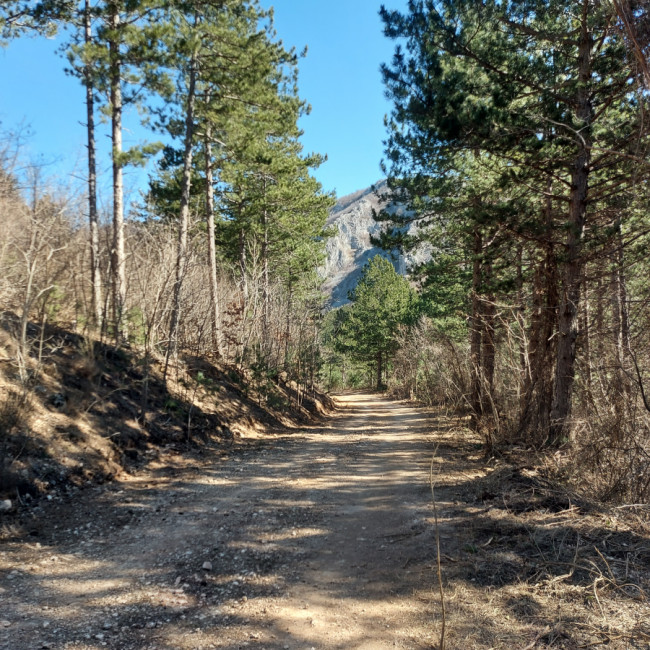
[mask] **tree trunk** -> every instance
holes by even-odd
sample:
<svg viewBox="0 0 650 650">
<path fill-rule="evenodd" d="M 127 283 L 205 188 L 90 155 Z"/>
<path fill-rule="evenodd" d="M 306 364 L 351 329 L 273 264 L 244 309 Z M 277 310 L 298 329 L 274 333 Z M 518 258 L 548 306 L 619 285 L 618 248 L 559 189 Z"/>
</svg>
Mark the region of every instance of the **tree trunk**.
<svg viewBox="0 0 650 650">
<path fill-rule="evenodd" d="M 557 283 L 557 262 L 552 238 L 553 224 L 552 202 L 550 198 L 552 191 L 552 183 L 549 178 L 547 197 L 544 212 L 546 236 L 543 258 L 536 266 L 533 284 L 533 305 L 529 335 L 528 372 L 525 377 L 522 405 L 517 436 L 527 442 L 540 442 L 548 438 L 549 428 L 549 418 L 553 396 L 553 381 L 554 353 L 556 337 L 558 292 Z"/>
<path fill-rule="evenodd" d="M 23 253 L 26 263 L 26 283 L 19 323 L 20 328 L 18 364 L 21 383 L 25 384 L 29 377 L 28 365 L 29 367 L 30 345 L 28 339 L 28 328 L 30 311 L 33 303 L 33 299 L 32 290 L 37 267 L 38 239 L 38 232 L 40 225 L 36 220 L 36 208 L 37 210 L 36 198 L 34 198 L 31 225 L 30 242 L 29 249 Z"/>
<path fill-rule="evenodd" d="M 568 425 L 572 402 L 572 392 L 575 372 L 576 340 L 578 333 L 578 312 L 583 264 L 582 255 L 583 234 L 585 224 L 589 174 L 592 112 L 588 86 L 591 76 L 591 36 L 588 30 L 587 15 L 589 3 L 584 0 L 582 12 L 582 22 L 578 58 L 578 74 L 580 83 L 577 93 L 577 118 L 582 125 L 578 150 L 573 167 L 569 207 L 568 229 L 565 247 L 565 260 L 559 319 L 559 336 L 555 372 L 555 388 L 550 417 L 550 427 L 549 444 L 554 445 L 560 444 L 567 439 L 569 434 Z"/>
<path fill-rule="evenodd" d="M 84 78 L 86 89 L 87 126 L 88 168 L 88 196 L 89 218 L 91 286 L 92 318 L 96 327 L 102 329 L 102 296 L 99 249 L 99 234 L 96 181 L 97 177 L 96 168 L 96 154 L 94 108 L 94 88 L 92 78 L 92 70 L 87 64 L 84 68 Z M 84 11 L 85 42 L 88 46 L 92 41 L 91 17 L 89 0 L 85 0 Z"/>
<path fill-rule="evenodd" d="M 125 240 L 124 231 L 123 180 L 122 143 L 122 114 L 123 108 L 121 82 L 121 55 L 119 49 L 118 31 L 120 27 L 119 2 L 112 2 L 109 17 L 112 34 L 109 44 L 110 66 L 110 88 L 112 144 L 113 200 L 113 245 L 112 256 L 113 308 L 114 332 L 116 343 L 128 334 L 124 321 L 126 297 Z"/>
<path fill-rule="evenodd" d="M 470 333 L 471 387 L 470 404 L 472 411 L 472 427 L 478 429 L 482 411 L 482 387 L 481 364 L 481 341 L 482 337 L 480 292 L 481 274 L 482 237 L 479 230 L 475 228 L 474 235 L 472 287 L 472 311 Z"/>
<path fill-rule="evenodd" d="M 243 298 L 244 318 L 247 309 L 249 296 L 247 273 L 247 266 L 246 243 L 244 230 L 240 228 L 239 235 L 239 264 L 241 288 Z"/>
<path fill-rule="evenodd" d="M 287 307 L 285 329 L 285 339 L 284 362 L 285 370 L 289 371 L 289 349 L 291 330 L 292 304 L 293 300 L 293 287 L 292 278 L 289 276 L 289 283 L 287 295 Z"/>
<path fill-rule="evenodd" d="M 382 365 L 383 357 L 382 352 L 380 349 L 377 354 L 377 383 L 376 387 L 378 391 L 381 390 L 382 386 L 383 364 Z"/>
<path fill-rule="evenodd" d="M 525 341 L 525 313 L 523 291 L 524 284 L 523 275 L 523 246 L 519 245 L 517 252 L 517 273 L 516 277 L 517 297 L 516 318 L 519 329 L 518 334 L 519 337 L 518 344 L 520 375 L 520 380 L 518 384 L 518 390 L 520 407 L 523 407 L 524 387 L 530 374 L 530 370 Z"/>
<path fill-rule="evenodd" d="M 270 311 L 269 305 L 270 301 L 269 261 L 268 215 L 266 205 L 262 211 L 262 227 L 263 233 L 262 248 L 261 252 L 262 256 L 263 272 L 262 285 L 262 344 L 265 350 L 268 350 L 270 336 L 269 335 Z M 264 196 L 266 196 L 266 180 L 264 180 L 263 188 Z"/>
<path fill-rule="evenodd" d="M 610 296 L 612 311 L 612 329 L 614 337 L 616 360 L 616 367 L 611 395 L 614 403 L 614 407 L 618 420 L 622 421 L 626 418 L 625 407 L 630 400 L 630 393 L 631 389 L 629 377 L 626 373 L 626 363 L 630 349 L 629 332 L 629 319 L 627 307 L 627 294 L 625 280 L 623 253 L 623 244 L 619 218 L 614 224 L 614 233 L 615 241 L 614 258 L 611 269 L 610 286 Z M 614 430 L 615 442 L 620 442 L 623 429 L 615 426 Z"/>
<path fill-rule="evenodd" d="M 583 277 L 582 281 L 583 287 L 582 312 L 581 327 L 582 345 L 584 352 L 585 364 L 585 377 L 587 390 L 591 400 L 592 378 L 592 362 L 591 341 L 592 337 L 590 320 L 591 316 L 590 299 L 586 282 L 585 274 L 583 271 Z"/>
<path fill-rule="evenodd" d="M 223 347 L 221 327 L 221 318 L 218 291 L 215 234 L 214 186 L 210 127 L 207 128 L 205 139 L 206 191 L 206 213 L 208 248 L 208 259 L 210 283 L 211 309 L 212 330 L 213 346 L 218 357 L 223 357 Z"/>
<path fill-rule="evenodd" d="M 620 219 L 614 224 L 615 234 L 615 251 L 611 277 L 611 294 L 614 334 L 619 365 L 623 367 L 625 357 L 630 347 L 629 332 L 629 316 L 627 306 L 627 295 L 624 266 L 623 244 Z"/>
<path fill-rule="evenodd" d="M 178 335 L 181 307 L 181 292 L 187 264 L 187 246 L 193 151 L 195 94 L 196 76 L 196 53 L 193 53 L 190 61 L 185 122 L 183 169 L 181 188 L 179 231 L 174 289 L 167 358 L 165 366 L 165 376 L 167 369 L 167 364 L 170 354 L 174 356 L 178 353 Z"/>
<path fill-rule="evenodd" d="M 482 372 L 484 389 L 492 400 L 494 389 L 494 381 L 496 350 L 495 343 L 495 327 L 496 313 L 495 296 L 490 292 L 482 302 L 482 360 Z M 484 282 L 489 283 L 492 279 L 492 264 L 485 264 L 485 275 Z"/>
</svg>

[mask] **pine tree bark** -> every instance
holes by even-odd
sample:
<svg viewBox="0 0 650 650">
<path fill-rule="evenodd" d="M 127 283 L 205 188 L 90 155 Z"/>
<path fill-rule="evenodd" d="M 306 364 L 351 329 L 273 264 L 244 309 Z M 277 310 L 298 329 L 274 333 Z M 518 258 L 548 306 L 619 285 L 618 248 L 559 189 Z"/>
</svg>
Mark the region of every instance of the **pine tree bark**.
<svg viewBox="0 0 650 650">
<path fill-rule="evenodd" d="M 594 322 L 594 337 L 596 342 L 598 342 L 598 349 L 594 351 L 598 354 L 602 352 L 602 347 L 600 344 L 604 334 L 604 312 L 603 295 L 604 293 L 602 277 L 599 275 L 596 280 L 596 300 Z"/>
<path fill-rule="evenodd" d="M 481 281 L 481 274 L 482 236 L 477 227 L 473 235 L 473 262 L 472 285 L 472 311 L 470 331 L 470 357 L 471 371 L 470 404 L 472 411 L 471 423 L 474 429 L 478 429 L 482 413 L 482 388 L 481 355 L 482 323 L 480 293 Z"/>
<path fill-rule="evenodd" d="M 592 108 L 589 93 L 589 82 L 591 78 L 591 55 L 592 39 L 587 23 L 588 2 L 583 0 L 578 57 L 578 73 L 579 83 L 576 100 L 578 121 L 581 125 L 578 153 L 573 164 L 569 202 L 568 230 L 565 246 L 565 257 L 561 301 L 559 313 L 559 336 L 555 372 L 554 396 L 550 416 L 549 444 L 555 446 L 568 439 L 573 387 L 575 374 L 576 342 L 578 331 L 578 313 L 583 265 L 582 254 L 583 233 L 585 224 L 590 160 Z"/>
<path fill-rule="evenodd" d="M 613 322 L 618 364 L 622 367 L 630 345 L 629 334 L 629 316 L 627 306 L 627 294 L 624 265 L 623 243 L 620 219 L 617 219 L 614 225 L 615 249 L 611 277 L 611 295 Z"/>
<path fill-rule="evenodd" d="M 215 228 L 214 187 L 212 151 L 211 146 L 211 133 L 209 125 L 206 131 L 204 147 L 205 151 L 206 183 L 206 214 L 208 246 L 208 260 L 210 285 L 212 332 L 213 346 L 218 357 L 223 357 L 223 347 L 221 327 L 221 319 L 218 290 L 216 255 Z"/>
<path fill-rule="evenodd" d="M 482 365 L 483 387 L 491 399 L 494 391 L 494 383 L 496 352 L 495 339 L 495 328 L 496 312 L 495 297 L 493 293 L 489 293 L 482 301 L 481 315 L 482 325 Z M 492 282 L 492 264 L 488 263 L 484 265 L 485 270 L 484 275 L 484 284 Z"/>
<path fill-rule="evenodd" d="M 176 356 L 178 352 L 178 332 L 181 313 L 181 293 L 187 265 L 187 246 L 193 153 L 195 93 L 196 83 L 196 54 L 193 53 L 190 61 L 185 122 L 184 146 L 179 223 L 179 230 L 172 312 L 170 321 L 169 344 L 165 371 L 166 375 L 168 361 L 170 356 Z"/>
<path fill-rule="evenodd" d="M 123 190 L 122 133 L 122 114 L 123 110 L 121 68 L 121 55 L 119 49 L 118 33 L 121 22 L 119 10 L 120 6 L 118 0 L 111 2 L 109 19 L 112 35 L 109 44 L 110 68 L 111 133 L 112 137 L 113 206 L 113 248 L 111 257 L 112 263 L 113 308 L 114 333 L 116 342 L 127 336 L 126 326 L 124 320 L 124 313 L 126 301 L 126 277 Z"/>
<path fill-rule="evenodd" d="M 518 343 L 520 380 L 518 384 L 518 389 L 520 408 L 524 405 L 523 397 L 525 393 L 524 388 L 530 374 L 530 370 L 525 342 L 525 312 L 523 290 L 524 286 L 523 271 L 523 246 L 519 245 L 517 251 L 517 266 L 516 283 L 517 297 L 516 318 L 519 329 L 519 339 Z"/>
<path fill-rule="evenodd" d="M 87 127 L 88 171 L 89 242 L 90 246 L 91 295 L 93 324 L 101 329 L 103 323 L 102 314 L 102 295 L 99 244 L 99 230 L 97 204 L 97 188 L 96 153 L 94 107 L 94 87 L 92 77 L 92 71 L 89 65 L 84 65 L 84 79 L 86 90 Z M 85 0 L 84 11 L 84 36 L 86 45 L 90 45 L 92 41 L 91 12 L 90 1 Z"/>
<path fill-rule="evenodd" d="M 285 337 L 284 362 L 285 370 L 288 371 L 289 367 L 289 349 L 291 334 L 292 307 L 293 305 L 293 285 L 291 275 L 289 278 L 289 283 L 287 295 L 287 301 L 285 327 Z"/>
<path fill-rule="evenodd" d="M 592 345 L 591 318 L 590 296 L 586 280 L 586 275 L 583 271 L 583 277 L 582 282 L 583 288 L 582 292 L 583 296 L 582 301 L 582 312 L 581 326 L 582 345 L 584 352 L 585 364 L 585 377 L 587 390 L 591 399 L 592 379 L 592 354 L 591 349 Z"/>
<path fill-rule="evenodd" d="M 550 425 L 549 419 L 553 397 L 553 378 L 557 322 L 558 300 L 558 272 L 556 256 L 552 238 L 553 226 L 553 207 L 550 197 L 552 193 L 552 182 L 549 177 L 547 196 L 544 209 L 544 219 L 546 234 L 546 240 L 543 245 L 543 257 L 536 267 L 533 283 L 532 312 L 529 333 L 528 371 L 525 377 L 522 405 L 517 436 L 527 442 L 540 442 L 548 438 Z"/>
<path fill-rule="evenodd" d="M 376 389 L 379 391 L 382 387 L 383 365 L 383 357 L 382 352 L 380 349 L 377 354 L 377 366 L 376 385 Z"/>
<path fill-rule="evenodd" d="M 615 375 L 611 393 L 617 418 L 621 422 L 626 418 L 625 407 L 629 402 L 631 388 L 629 378 L 626 372 L 626 363 L 629 359 L 630 342 L 629 337 L 629 323 L 623 254 L 623 245 L 620 218 L 614 222 L 614 253 L 610 277 L 610 293 L 612 320 L 612 330 L 614 338 L 616 361 Z M 622 427 L 613 427 L 615 442 L 620 442 L 623 431 Z"/>
<path fill-rule="evenodd" d="M 238 246 L 239 250 L 239 260 L 240 280 L 243 302 L 244 318 L 247 309 L 249 297 L 249 293 L 247 271 L 247 261 L 246 246 L 245 233 L 243 227 L 239 231 L 239 242 Z"/>
<path fill-rule="evenodd" d="M 269 265 L 269 245 L 268 212 L 266 206 L 262 209 L 262 224 L 263 236 L 261 253 L 263 266 L 262 291 L 262 337 L 263 345 L 267 351 L 270 343 L 270 334 L 269 330 L 270 322 L 270 288 Z M 266 178 L 263 182 L 263 193 L 266 202 Z"/>
</svg>

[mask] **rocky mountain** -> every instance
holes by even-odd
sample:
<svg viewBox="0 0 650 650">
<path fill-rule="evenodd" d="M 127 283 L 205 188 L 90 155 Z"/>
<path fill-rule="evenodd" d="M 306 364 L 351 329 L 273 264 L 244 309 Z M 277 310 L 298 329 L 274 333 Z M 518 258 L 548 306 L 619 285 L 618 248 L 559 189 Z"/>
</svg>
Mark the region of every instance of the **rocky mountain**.
<svg viewBox="0 0 650 650">
<path fill-rule="evenodd" d="M 348 302 L 348 294 L 356 285 L 362 272 L 363 266 L 373 257 L 378 254 L 390 259 L 398 273 L 405 275 L 412 266 L 427 260 L 428 252 L 422 248 L 402 256 L 398 251 L 388 252 L 372 245 L 370 237 L 379 235 L 384 225 L 375 221 L 372 212 L 380 208 L 380 200 L 373 188 L 367 188 L 339 199 L 330 214 L 327 224 L 335 229 L 335 234 L 328 239 L 326 247 L 327 259 L 320 272 L 325 279 L 324 289 L 330 296 L 330 307 L 338 307 Z M 380 194 L 388 191 L 384 181 L 376 185 Z M 401 209 L 398 205 L 395 210 Z"/>
</svg>

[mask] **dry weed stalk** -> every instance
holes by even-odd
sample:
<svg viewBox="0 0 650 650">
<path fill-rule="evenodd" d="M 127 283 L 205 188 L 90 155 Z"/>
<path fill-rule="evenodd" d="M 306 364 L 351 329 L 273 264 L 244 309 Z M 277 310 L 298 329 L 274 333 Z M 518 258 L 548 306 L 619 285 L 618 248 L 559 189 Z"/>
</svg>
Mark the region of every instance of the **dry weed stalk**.
<svg viewBox="0 0 650 650">
<path fill-rule="evenodd" d="M 440 538 L 438 515 L 434 489 L 434 477 L 433 468 L 439 445 L 437 445 L 432 456 L 430 466 L 430 480 L 431 494 L 434 513 L 434 520 L 436 544 L 436 557 L 437 575 L 440 599 L 442 624 L 440 636 L 439 650 L 445 650 L 446 619 L 445 596 L 442 578 Z"/>
</svg>

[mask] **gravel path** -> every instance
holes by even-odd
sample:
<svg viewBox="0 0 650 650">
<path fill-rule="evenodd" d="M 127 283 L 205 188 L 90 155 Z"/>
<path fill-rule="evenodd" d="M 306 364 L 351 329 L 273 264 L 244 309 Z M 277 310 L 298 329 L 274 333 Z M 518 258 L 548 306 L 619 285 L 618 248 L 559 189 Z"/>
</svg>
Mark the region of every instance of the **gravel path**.
<svg viewBox="0 0 650 650">
<path fill-rule="evenodd" d="M 321 426 L 271 437 L 252 448 L 207 451 L 200 457 L 163 456 L 145 471 L 107 486 L 61 495 L 32 508 L 12 530 L 6 530 L 0 554 L 0 649 L 12 650 L 47 648 L 184 649 L 196 648 L 337 649 L 431 648 L 437 635 L 434 623 L 435 600 L 433 564 L 435 553 L 431 500 L 427 479 L 431 445 L 426 435 L 430 427 L 425 412 L 374 395 L 353 394 L 340 397 L 341 410 Z"/>
</svg>

